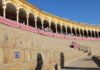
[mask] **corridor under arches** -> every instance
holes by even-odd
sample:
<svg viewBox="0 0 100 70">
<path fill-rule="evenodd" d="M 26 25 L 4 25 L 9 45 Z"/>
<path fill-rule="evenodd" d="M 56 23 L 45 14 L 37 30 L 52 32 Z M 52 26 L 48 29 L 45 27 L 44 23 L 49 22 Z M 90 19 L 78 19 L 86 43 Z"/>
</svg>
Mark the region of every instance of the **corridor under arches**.
<svg viewBox="0 0 100 70">
<path fill-rule="evenodd" d="M 37 27 L 38 29 L 42 29 L 42 27 L 41 18 L 39 17 L 37 17 Z"/>
<path fill-rule="evenodd" d="M 83 30 L 80 29 L 80 36 L 83 37 L 84 35 Z"/>
<path fill-rule="evenodd" d="M 84 36 L 87 37 L 88 37 L 87 31 L 85 29 L 84 31 Z"/>
<path fill-rule="evenodd" d="M 44 30 L 47 31 L 49 27 L 49 22 L 46 20 L 44 20 L 43 23 Z"/>
<path fill-rule="evenodd" d="M 67 30 L 67 34 L 70 35 L 71 35 L 71 29 L 68 25 Z"/>
<path fill-rule="evenodd" d="M 95 37 L 94 31 L 92 31 L 92 37 Z"/>
<path fill-rule="evenodd" d="M 51 22 L 51 29 L 53 33 L 56 33 L 56 27 L 54 22 Z"/>
<path fill-rule="evenodd" d="M 36 28 L 35 27 L 35 23 L 34 16 L 31 12 L 29 15 L 29 26 Z"/>
<path fill-rule="evenodd" d="M 3 11 L 2 0 L 0 0 L 0 16 L 3 16 Z"/>
<path fill-rule="evenodd" d="M 19 23 L 21 23 L 27 25 L 27 19 L 26 14 L 27 14 L 25 10 L 22 8 L 20 8 L 19 11 Z"/>
<path fill-rule="evenodd" d="M 95 31 L 95 32 L 95 36 L 97 39 L 98 35 L 97 31 Z"/>
<path fill-rule="evenodd" d="M 59 24 L 57 24 L 57 33 L 60 34 L 61 32 L 61 25 Z"/>
<path fill-rule="evenodd" d="M 8 3 L 7 2 L 6 14 L 6 18 L 11 20 L 16 21 L 17 17 L 16 19 L 16 6 L 12 5 L 14 4 Z"/>
<path fill-rule="evenodd" d="M 88 32 L 88 36 L 91 37 L 91 33 L 89 29 Z"/>
<path fill-rule="evenodd" d="M 76 33 L 77 35 L 75 36 L 80 36 L 80 33 L 78 28 L 76 29 Z"/>
<path fill-rule="evenodd" d="M 76 36 L 76 33 L 74 28 L 72 28 L 72 35 L 75 36 Z"/>
<path fill-rule="evenodd" d="M 67 35 L 66 34 L 66 28 L 63 24 L 62 29 L 63 34 Z"/>
</svg>

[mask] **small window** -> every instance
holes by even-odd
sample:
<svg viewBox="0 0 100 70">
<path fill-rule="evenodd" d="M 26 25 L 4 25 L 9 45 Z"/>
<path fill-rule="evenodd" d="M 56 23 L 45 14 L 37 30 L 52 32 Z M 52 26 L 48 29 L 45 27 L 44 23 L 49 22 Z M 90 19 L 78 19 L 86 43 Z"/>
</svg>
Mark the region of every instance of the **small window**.
<svg viewBox="0 0 100 70">
<path fill-rule="evenodd" d="M 20 52 L 15 52 L 15 58 L 20 58 Z"/>
</svg>

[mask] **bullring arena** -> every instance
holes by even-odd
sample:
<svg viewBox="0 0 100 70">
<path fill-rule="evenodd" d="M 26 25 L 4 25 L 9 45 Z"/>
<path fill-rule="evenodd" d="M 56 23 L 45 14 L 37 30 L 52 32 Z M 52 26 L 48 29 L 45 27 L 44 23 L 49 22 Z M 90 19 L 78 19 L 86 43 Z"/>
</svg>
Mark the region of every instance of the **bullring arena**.
<svg viewBox="0 0 100 70">
<path fill-rule="evenodd" d="M 96 56 L 100 56 L 100 27 L 76 22 L 53 15 L 49 13 L 44 12 L 40 10 L 34 6 L 28 3 L 27 1 L 23 0 L 0 0 L 0 70 L 63 70 L 61 69 L 65 66 L 66 67 L 70 65 L 73 62 L 77 61 L 78 59 L 93 55 Z M 72 46 L 73 46 L 73 48 L 69 47 Z"/>
</svg>

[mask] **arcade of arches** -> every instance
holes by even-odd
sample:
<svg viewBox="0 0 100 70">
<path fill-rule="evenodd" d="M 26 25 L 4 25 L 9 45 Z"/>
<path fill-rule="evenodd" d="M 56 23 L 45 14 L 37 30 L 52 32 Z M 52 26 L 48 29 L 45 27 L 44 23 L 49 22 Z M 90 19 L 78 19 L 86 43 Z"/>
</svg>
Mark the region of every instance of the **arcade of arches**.
<svg viewBox="0 0 100 70">
<path fill-rule="evenodd" d="M 89 37 L 93 37 L 97 38 L 100 37 L 100 30 L 94 30 L 96 29 L 92 30 L 87 30 L 74 27 L 75 26 L 71 27 L 70 25 L 66 26 L 67 25 L 62 25 L 62 24 L 58 22 L 56 23 L 53 21 L 48 21 L 47 19 L 43 19 L 39 16 L 37 16 L 33 13 L 31 13 L 27 12 L 24 8 L 18 8 L 14 5 L 16 4 L 10 3 L 1 4 L 3 3 L 2 0 L 0 0 L 0 16 L 1 16 L 14 21 L 20 23 L 24 24 L 28 26 L 32 26 L 31 27 L 40 29 L 46 31 L 55 33 L 69 35 L 70 36 L 74 36 Z"/>
</svg>

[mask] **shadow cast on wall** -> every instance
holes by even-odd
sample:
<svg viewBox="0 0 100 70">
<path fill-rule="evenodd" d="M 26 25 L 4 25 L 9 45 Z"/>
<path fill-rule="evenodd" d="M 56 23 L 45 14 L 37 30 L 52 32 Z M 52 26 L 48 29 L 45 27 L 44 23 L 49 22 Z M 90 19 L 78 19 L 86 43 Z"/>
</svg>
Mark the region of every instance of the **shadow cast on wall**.
<svg viewBox="0 0 100 70">
<path fill-rule="evenodd" d="M 42 57 L 40 53 L 38 53 L 37 58 L 37 65 L 35 69 L 36 70 L 42 70 L 43 62 L 43 61 Z"/>
<path fill-rule="evenodd" d="M 64 55 L 61 51 L 60 56 L 60 64 L 61 68 L 64 68 Z"/>
<path fill-rule="evenodd" d="M 55 68 L 55 70 L 58 70 L 58 65 L 56 63 Z"/>
<path fill-rule="evenodd" d="M 100 68 L 89 68 L 76 67 L 65 67 L 64 64 L 64 53 L 62 51 L 60 54 L 60 65 L 61 69 L 75 69 L 79 70 L 77 69 L 82 70 L 100 70 Z M 38 52 L 37 59 L 37 65 L 35 69 L 36 70 L 42 70 L 43 64 L 43 59 L 41 54 L 39 53 Z M 93 55 L 92 59 L 98 66 L 99 67 L 100 67 L 100 60 L 99 60 L 94 56 Z M 58 65 L 56 63 L 54 67 L 56 69 L 54 70 L 58 70 Z"/>
<path fill-rule="evenodd" d="M 37 64 L 35 70 L 42 70 L 43 65 L 43 61 L 42 56 L 40 53 L 38 53 L 37 58 Z M 56 63 L 54 67 L 56 69 L 54 70 L 58 70 L 58 65 Z"/>
</svg>

